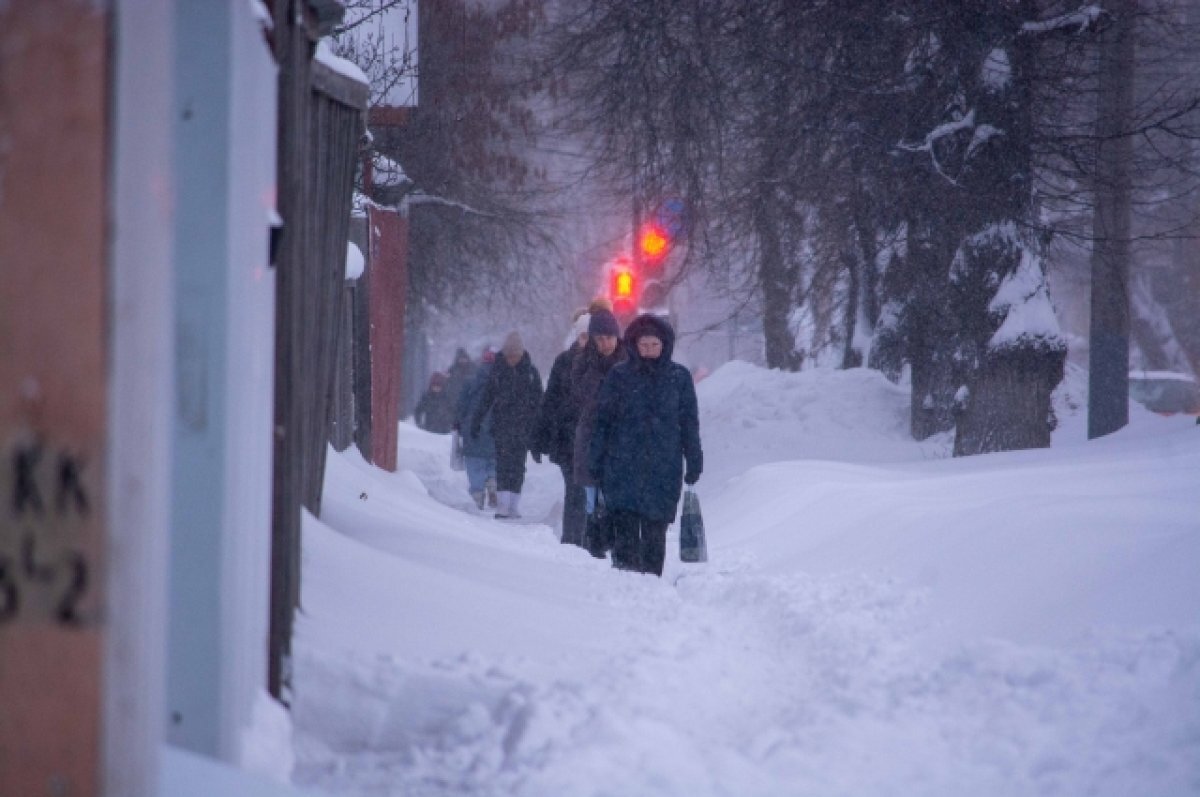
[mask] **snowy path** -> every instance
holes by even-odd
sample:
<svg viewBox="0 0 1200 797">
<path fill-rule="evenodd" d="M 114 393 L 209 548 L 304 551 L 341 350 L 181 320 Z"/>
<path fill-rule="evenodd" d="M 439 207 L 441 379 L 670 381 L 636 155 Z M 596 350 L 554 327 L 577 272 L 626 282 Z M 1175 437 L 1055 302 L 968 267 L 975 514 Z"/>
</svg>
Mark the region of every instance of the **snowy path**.
<svg viewBox="0 0 1200 797">
<path fill-rule="evenodd" d="M 714 561 L 698 568 L 670 559 L 664 580 L 618 572 L 557 540 L 547 525 L 504 525 L 466 511 L 459 475 L 443 469 L 443 440 L 409 430 L 401 436 L 410 473 L 382 474 L 349 455 L 331 456 L 324 521 L 305 520 L 305 604 L 297 638 L 296 782 L 335 795 L 877 795 L 1200 794 L 1200 492 L 1200 431 L 1066 452 L 1032 452 L 961 463 L 917 461 L 885 467 L 810 461 L 761 466 L 704 494 Z M 526 514 L 553 517 L 559 475 L 547 464 L 531 470 Z"/>
</svg>

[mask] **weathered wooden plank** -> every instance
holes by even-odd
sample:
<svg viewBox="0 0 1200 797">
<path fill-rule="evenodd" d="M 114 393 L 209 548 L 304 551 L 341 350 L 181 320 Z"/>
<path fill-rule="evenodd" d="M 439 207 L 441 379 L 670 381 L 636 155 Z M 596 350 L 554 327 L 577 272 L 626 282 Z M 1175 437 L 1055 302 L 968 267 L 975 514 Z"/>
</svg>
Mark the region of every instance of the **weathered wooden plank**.
<svg viewBox="0 0 1200 797">
<path fill-rule="evenodd" d="M 273 34 L 279 71 L 279 138 L 277 156 L 278 211 L 285 222 L 279 244 L 276 291 L 275 437 L 272 514 L 272 559 L 268 684 L 270 694 L 286 702 L 291 676 L 291 643 L 294 608 L 299 598 L 298 561 L 300 538 L 302 480 L 301 439 L 303 401 L 300 364 L 305 353 L 298 347 L 305 321 L 303 255 L 305 245 L 306 166 L 311 63 L 307 33 L 296 23 L 298 17 L 291 2 L 275 2 Z"/>
<path fill-rule="evenodd" d="M 334 386 L 332 400 L 329 440 L 335 450 L 341 452 L 346 450 L 353 441 L 354 421 L 353 370 L 353 314 L 354 292 L 353 285 L 348 283 L 342 290 L 342 320 L 339 329 L 334 370 Z"/>
<path fill-rule="evenodd" d="M 379 467 L 393 471 L 397 468 L 398 429 L 402 355 L 404 343 L 405 305 L 407 289 L 407 218 L 396 210 L 372 207 L 367 211 L 370 234 L 370 266 L 371 274 L 369 303 L 371 368 L 372 462 Z"/>
<path fill-rule="evenodd" d="M 0 4 L 0 172 L 0 271 L 0 508 L 0 795 L 99 794 L 100 784 L 104 567 L 107 386 L 107 275 L 106 254 L 108 127 L 108 15 L 103 6 L 77 0 L 48 0 L 38 3 Z M 62 187 L 70 186 L 69 204 Z"/>
</svg>

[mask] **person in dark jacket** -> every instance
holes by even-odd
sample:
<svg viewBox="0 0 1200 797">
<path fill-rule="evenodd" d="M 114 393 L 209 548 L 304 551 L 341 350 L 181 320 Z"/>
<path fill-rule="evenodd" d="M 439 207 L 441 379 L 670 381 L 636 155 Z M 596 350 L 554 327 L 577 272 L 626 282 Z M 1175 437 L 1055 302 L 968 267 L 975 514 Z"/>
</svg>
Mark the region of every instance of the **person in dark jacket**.
<svg viewBox="0 0 1200 797">
<path fill-rule="evenodd" d="M 447 377 L 444 373 L 436 372 L 431 375 L 429 386 L 415 408 L 414 417 L 417 426 L 426 431 L 441 434 L 450 433 L 454 422 L 454 405 L 446 389 Z"/>
<path fill-rule="evenodd" d="M 609 525 L 606 518 L 602 519 L 596 511 L 597 489 L 588 469 L 588 453 L 595 423 L 597 400 L 600 387 L 611 368 L 629 358 L 620 340 L 620 329 L 616 318 L 610 311 L 598 308 L 590 314 L 587 343 L 574 364 L 571 385 L 578 416 L 574 437 L 574 465 L 573 482 L 584 490 L 585 516 L 584 546 L 594 557 L 603 558 L 611 547 Z"/>
<path fill-rule="evenodd" d="M 624 334 L 630 361 L 612 367 L 601 386 L 596 407 L 596 416 L 588 457 L 589 475 L 600 485 L 611 521 L 614 539 L 613 564 L 617 568 L 661 575 L 665 558 L 666 529 L 675 519 L 683 482 L 694 484 L 702 473 L 703 462 L 695 391 L 689 370 L 671 360 L 675 338 L 673 329 L 666 320 L 646 313 L 633 320 Z"/>
<path fill-rule="evenodd" d="M 586 313 L 580 313 L 574 322 L 564 351 L 557 356 L 552 367 L 540 408 L 536 436 L 536 449 L 549 457 L 550 461 L 560 468 L 564 484 L 564 494 L 561 542 L 582 546 L 585 522 L 583 489 L 574 482 L 574 439 L 578 412 L 571 386 L 572 369 L 588 339 L 588 323 L 591 317 Z"/>
<path fill-rule="evenodd" d="M 464 463 L 468 479 L 469 492 L 479 509 L 497 505 L 496 486 L 496 450 L 492 432 L 492 417 L 490 411 L 484 415 L 478 434 L 471 433 L 473 415 L 482 400 L 495 356 L 488 348 L 483 353 L 480 364 L 474 375 L 461 392 L 455 413 L 455 427 L 462 434 Z"/>
<path fill-rule="evenodd" d="M 524 348 L 519 334 L 513 331 L 506 339 L 499 357 L 494 362 L 481 400 L 472 417 L 471 433 L 476 434 L 481 431 L 484 417 L 490 411 L 492 415 L 492 432 L 496 447 L 498 499 L 496 518 L 520 518 L 518 506 L 525 475 L 526 452 L 531 452 L 536 462 L 541 462 L 541 456 L 533 446 L 533 434 L 542 395 L 541 377 Z"/>
<path fill-rule="evenodd" d="M 452 406 L 456 406 L 459 398 L 463 390 L 473 377 L 477 368 L 467 351 L 460 347 L 456 351 L 453 363 L 446 372 L 447 380 L 445 389 Z"/>
</svg>

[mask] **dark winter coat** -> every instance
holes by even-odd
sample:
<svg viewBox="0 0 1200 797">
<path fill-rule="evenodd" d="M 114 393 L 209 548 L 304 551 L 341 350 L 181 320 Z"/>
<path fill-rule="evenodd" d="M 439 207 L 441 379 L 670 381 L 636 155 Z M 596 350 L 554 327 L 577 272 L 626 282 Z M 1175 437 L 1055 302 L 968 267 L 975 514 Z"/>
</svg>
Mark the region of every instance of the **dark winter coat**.
<svg viewBox="0 0 1200 797">
<path fill-rule="evenodd" d="M 577 485 L 590 486 L 594 484 L 588 469 L 588 454 L 595 424 L 598 393 L 605 378 L 612 367 L 628 360 L 628 355 L 623 342 L 619 342 L 612 354 L 605 358 L 596 347 L 594 340 L 590 339 L 575 361 L 572 376 L 572 391 L 578 412 L 578 419 L 574 436 L 574 480 Z"/>
<path fill-rule="evenodd" d="M 538 451 L 548 455 L 551 462 L 558 464 L 570 462 L 574 452 L 573 442 L 579 413 L 571 385 L 573 368 L 583 349 L 577 343 L 557 356 L 553 364 L 541 404 L 535 438 L 535 446 Z"/>
<path fill-rule="evenodd" d="M 595 425 L 589 448 L 588 468 L 603 492 L 608 510 L 616 512 L 633 512 L 650 521 L 674 521 L 683 481 L 685 459 L 688 477 L 699 478 L 703 466 L 695 389 L 688 369 L 671 361 L 675 335 L 667 321 L 645 314 L 631 322 L 624 336 L 630 360 L 612 368 L 602 384 L 597 400 Z M 636 341 L 649 331 L 663 341 L 662 355 L 656 359 L 642 359 L 637 352 Z"/>
<path fill-rule="evenodd" d="M 490 412 L 484 414 L 478 436 L 471 433 L 472 420 L 475 412 L 482 400 L 491 370 L 491 364 L 483 363 L 461 392 L 456 410 L 455 420 L 462 436 L 464 456 L 483 459 L 494 459 L 496 455 L 495 443 L 492 434 L 492 416 Z"/>
<path fill-rule="evenodd" d="M 455 360 L 447 371 L 447 382 L 445 388 L 452 407 L 456 407 L 462 392 L 471 381 L 475 374 L 477 367 L 464 349 L 460 348 L 456 351 Z"/>
<path fill-rule="evenodd" d="M 454 407 L 446 389 L 436 390 L 430 388 L 423 394 L 414 411 L 414 418 L 418 427 L 426 431 L 442 434 L 451 432 L 454 421 Z"/>
<path fill-rule="evenodd" d="M 528 352 L 524 352 L 516 366 L 511 366 L 503 356 L 498 356 L 492 365 L 482 398 L 472 417 L 472 428 L 480 428 L 484 417 L 490 409 L 492 415 L 492 434 L 497 443 L 509 447 L 520 446 L 532 449 L 532 437 L 542 397 L 542 384 L 539 373 L 531 361 Z"/>
</svg>

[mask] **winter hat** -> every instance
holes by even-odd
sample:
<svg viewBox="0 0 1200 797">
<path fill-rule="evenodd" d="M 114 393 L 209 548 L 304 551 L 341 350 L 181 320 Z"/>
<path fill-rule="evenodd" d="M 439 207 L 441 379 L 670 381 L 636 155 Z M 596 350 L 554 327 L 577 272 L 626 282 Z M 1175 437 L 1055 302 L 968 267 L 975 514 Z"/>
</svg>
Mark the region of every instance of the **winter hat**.
<svg viewBox="0 0 1200 797">
<path fill-rule="evenodd" d="M 524 353 L 524 346 L 520 334 L 516 331 L 512 331 L 506 337 L 501 350 L 505 356 L 518 356 Z"/>
<path fill-rule="evenodd" d="M 611 312 L 613 309 L 613 304 L 607 297 L 598 297 L 592 300 L 587 309 L 589 313 L 594 313 L 598 310 L 606 310 Z"/>
<path fill-rule="evenodd" d="M 612 312 L 602 309 L 598 309 L 590 315 L 590 322 L 587 330 L 589 335 L 594 336 L 600 335 L 617 337 L 621 336 L 618 321 Z"/>
<path fill-rule="evenodd" d="M 488 364 L 493 363 L 495 359 L 495 353 L 490 346 L 486 346 L 481 355 L 481 361 Z"/>
<path fill-rule="evenodd" d="M 431 375 L 430 382 L 430 387 L 444 387 L 448 381 L 447 374 L 440 372 L 436 372 Z"/>
<path fill-rule="evenodd" d="M 587 313 L 582 313 L 574 322 L 568 337 L 565 342 L 564 348 L 569 348 L 574 345 L 581 335 L 589 332 L 589 323 L 591 316 Z"/>
</svg>

